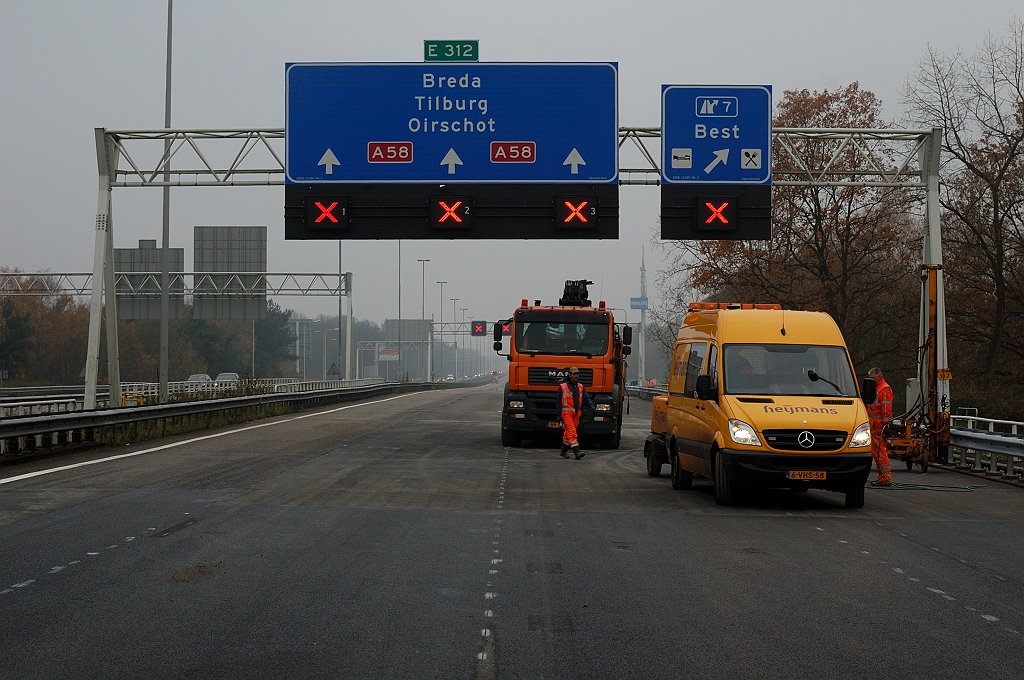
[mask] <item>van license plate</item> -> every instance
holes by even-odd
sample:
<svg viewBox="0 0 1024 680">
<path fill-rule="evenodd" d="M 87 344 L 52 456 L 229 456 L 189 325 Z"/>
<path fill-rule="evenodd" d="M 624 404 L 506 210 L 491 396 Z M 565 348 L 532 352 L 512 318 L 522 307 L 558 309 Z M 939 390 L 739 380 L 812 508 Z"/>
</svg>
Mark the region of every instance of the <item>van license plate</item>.
<svg viewBox="0 0 1024 680">
<path fill-rule="evenodd" d="M 548 427 L 554 429 L 559 429 L 562 427 L 560 422 L 555 421 L 557 422 L 550 422 L 548 423 Z"/>
<path fill-rule="evenodd" d="M 787 471 L 786 478 L 792 480 L 826 480 L 826 471 Z"/>
</svg>

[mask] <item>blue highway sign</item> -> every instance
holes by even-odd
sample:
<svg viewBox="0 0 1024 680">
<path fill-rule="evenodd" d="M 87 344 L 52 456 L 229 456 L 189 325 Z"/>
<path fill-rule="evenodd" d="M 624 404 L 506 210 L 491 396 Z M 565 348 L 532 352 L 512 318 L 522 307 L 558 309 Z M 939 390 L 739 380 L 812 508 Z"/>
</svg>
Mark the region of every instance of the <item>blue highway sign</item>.
<svg viewBox="0 0 1024 680">
<path fill-rule="evenodd" d="M 648 297 L 630 297 L 630 309 L 648 310 Z"/>
<path fill-rule="evenodd" d="M 286 65 L 286 182 L 292 184 L 335 183 L 576 183 L 585 184 L 618 183 L 617 63 L 294 63 Z"/>
<path fill-rule="evenodd" d="M 662 85 L 662 180 L 666 183 L 715 184 L 771 184 L 771 161 L 772 99 L 771 86 Z"/>
</svg>

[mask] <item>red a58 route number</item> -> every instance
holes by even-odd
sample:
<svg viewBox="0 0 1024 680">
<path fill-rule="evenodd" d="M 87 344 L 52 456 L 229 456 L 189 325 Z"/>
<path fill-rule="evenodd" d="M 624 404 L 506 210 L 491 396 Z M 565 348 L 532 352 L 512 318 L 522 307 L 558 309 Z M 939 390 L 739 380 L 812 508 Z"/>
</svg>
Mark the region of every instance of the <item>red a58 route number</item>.
<svg viewBox="0 0 1024 680">
<path fill-rule="evenodd" d="M 491 142 L 490 149 L 490 157 L 492 163 L 533 163 L 536 159 L 536 143 L 531 141 L 503 142 L 496 142 Z"/>
<path fill-rule="evenodd" d="M 367 150 L 367 159 L 369 163 L 411 163 L 413 160 L 413 142 L 369 142 Z"/>
</svg>

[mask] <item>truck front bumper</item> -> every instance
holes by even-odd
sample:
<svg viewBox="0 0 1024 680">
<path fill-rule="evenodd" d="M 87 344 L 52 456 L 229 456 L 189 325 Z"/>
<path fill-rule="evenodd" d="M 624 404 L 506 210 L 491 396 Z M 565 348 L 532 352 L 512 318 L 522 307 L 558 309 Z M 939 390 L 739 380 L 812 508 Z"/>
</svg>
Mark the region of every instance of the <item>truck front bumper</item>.
<svg viewBox="0 0 1024 680">
<path fill-rule="evenodd" d="M 729 481 L 739 486 L 756 487 L 787 487 L 797 484 L 834 491 L 842 491 L 852 486 L 864 485 L 869 475 L 873 459 L 870 453 L 800 454 L 789 454 L 723 449 L 717 454 L 722 456 Z M 826 476 L 823 480 L 794 479 L 787 476 L 791 472 L 823 472 Z"/>
<path fill-rule="evenodd" d="M 555 392 L 532 393 L 516 392 L 508 392 L 505 407 L 502 414 L 502 427 L 517 433 L 539 435 L 544 432 L 549 432 L 553 435 L 562 433 L 558 417 L 560 405 Z M 618 425 L 615 411 L 596 412 L 588 408 L 582 408 L 578 432 L 582 435 L 597 435 L 615 432 Z M 509 400 L 523 401 L 523 409 L 513 409 L 506 407 Z M 594 395 L 596 401 L 599 395 Z"/>
</svg>

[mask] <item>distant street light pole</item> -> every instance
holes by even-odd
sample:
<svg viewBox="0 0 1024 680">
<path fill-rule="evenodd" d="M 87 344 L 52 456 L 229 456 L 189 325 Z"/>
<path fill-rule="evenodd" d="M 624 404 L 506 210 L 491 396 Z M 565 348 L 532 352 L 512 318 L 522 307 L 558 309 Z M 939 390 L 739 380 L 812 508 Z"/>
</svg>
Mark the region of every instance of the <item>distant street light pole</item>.
<svg viewBox="0 0 1024 680">
<path fill-rule="evenodd" d="M 455 382 L 458 382 L 458 373 L 457 350 L 458 336 L 457 331 L 453 330 L 453 357 L 454 370 L 453 375 Z M 451 298 L 453 305 L 453 313 L 452 317 L 453 321 L 453 329 L 454 329 L 456 322 L 456 303 L 460 298 Z"/>
<path fill-rule="evenodd" d="M 417 259 L 417 261 L 421 263 L 422 267 L 421 280 L 421 319 L 425 319 L 425 264 L 431 260 L 427 259 Z"/>
<path fill-rule="evenodd" d="M 439 319 L 440 332 L 439 343 L 439 366 L 438 375 L 444 376 L 443 369 L 443 285 L 447 283 L 446 281 L 439 281 L 436 283 L 440 284 Z"/>
</svg>

